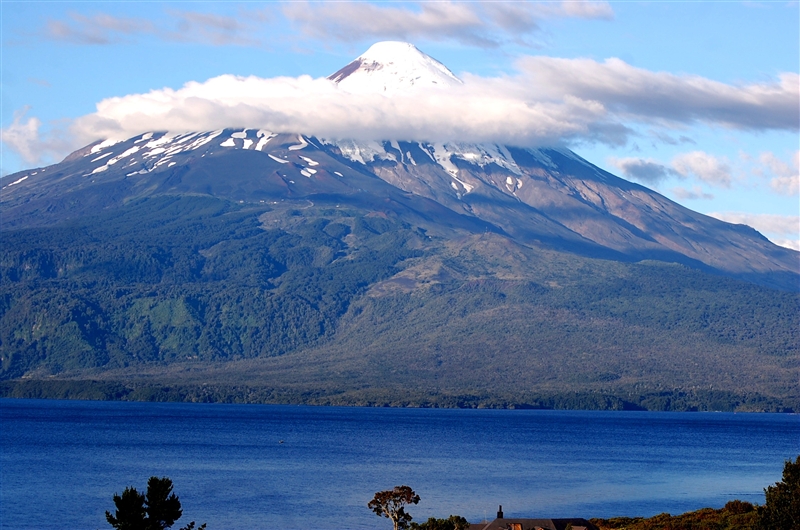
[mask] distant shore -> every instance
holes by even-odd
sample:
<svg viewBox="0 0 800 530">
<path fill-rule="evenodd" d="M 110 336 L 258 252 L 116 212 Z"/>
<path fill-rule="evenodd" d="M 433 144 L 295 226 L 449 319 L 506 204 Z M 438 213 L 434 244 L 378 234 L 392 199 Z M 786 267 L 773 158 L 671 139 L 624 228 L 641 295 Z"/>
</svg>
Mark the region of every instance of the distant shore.
<svg viewBox="0 0 800 530">
<path fill-rule="evenodd" d="M 800 410 L 799 400 L 781 400 L 755 394 L 741 395 L 709 390 L 642 392 L 576 392 L 544 393 L 522 392 L 512 395 L 482 393 L 454 395 L 456 394 L 371 389 L 355 391 L 331 389 L 316 390 L 306 389 L 286 389 L 229 384 L 185 384 L 180 382 L 130 381 L 48 378 L 44 379 L 19 379 L 0 381 L 0 398 L 159 402 L 298 405 L 419 408 L 510 409 L 695 412 L 750 412 L 793 413 Z"/>
</svg>

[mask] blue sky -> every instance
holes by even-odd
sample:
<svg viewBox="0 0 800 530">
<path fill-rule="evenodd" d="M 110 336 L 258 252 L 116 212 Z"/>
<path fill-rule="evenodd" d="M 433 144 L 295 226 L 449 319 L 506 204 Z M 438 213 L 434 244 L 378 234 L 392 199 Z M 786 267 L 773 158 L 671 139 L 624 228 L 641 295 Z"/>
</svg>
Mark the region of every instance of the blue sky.
<svg viewBox="0 0 800 530">
<path fill-rule="evenodd" d="M 525 119 L 510 113 L 506 130 L 490 134 L 460 117 L 465 138 L 536 144 L 561 142 L 604 169 L 644 184 L 693 209 L 734 222 L 747 222 L 775 241 L 798 249 L 798 193 L 800 18 L 797 2 L 255 2 L 3 2 L 2 8 L 2 175 L 57 161 L 82 144 L 108 133 L 109 118 L 122 133 L 146 126 L 159 130 L 176 126 L 163 114 L 142 112 L 146 94 L 166 100 L 201 125 L 207 123 L 186 101 L 207 97 L 229 109 L 236 90 L 277 90 L 282 77 L 306 97 L 322 130 L 331 131 L 325 106 L 310 101 L 321 97 L 317 80 L 337 70 L 379 40 L 405 40 L 447 65 L 471 87 L 470 98 L 480 98 L 500 116 L 515 105 L 531 111 Z M 238 82 L 224 75 L 252 77 L 224 98 L 220 92 Z M 197 82 L 194 89 L 180 91 L 189 82 Z M 436 116 L 443 124 L 456 117 Z M 283 104 L 276 95 L 269 104 Z"/>
</svg>

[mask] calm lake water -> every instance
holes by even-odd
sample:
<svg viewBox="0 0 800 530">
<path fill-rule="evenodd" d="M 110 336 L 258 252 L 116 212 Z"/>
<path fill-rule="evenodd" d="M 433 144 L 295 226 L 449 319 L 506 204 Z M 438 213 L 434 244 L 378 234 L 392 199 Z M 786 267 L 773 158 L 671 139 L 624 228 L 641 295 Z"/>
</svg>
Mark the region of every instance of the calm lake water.
<svg viewBox="0 0 800 530">
<path fill-rule="evenodd" d="M 150 475 L 171 477 L 185 510 L 180 526 L 191 520 L 208 523 L 209 530 L 268 529 L 347 529 L 392 528 L 389 522 L 372 514 L 365 506 L 376 491 L 404 484 L 414 488 L 423 500 L 409 510 L 417 521 L 459 513 L 474 522 L 493 517 L 500 503 L 507 517 L 571 517 L 648 516 L 663 512 L 680 513 L 708 506 L 719 507 L 734 498 L 763 504 L 763 488 L 779 480 L 784 461 L 800 454 L 800 416 L 763 414 L 388 409 L 25 400 L 0 400 L 1 438 L 0 528 L 7 529 L 107 529 L 103 511 L 113 509 L 112 495 L 131 485 L 143 490 Z"/>
</svg>

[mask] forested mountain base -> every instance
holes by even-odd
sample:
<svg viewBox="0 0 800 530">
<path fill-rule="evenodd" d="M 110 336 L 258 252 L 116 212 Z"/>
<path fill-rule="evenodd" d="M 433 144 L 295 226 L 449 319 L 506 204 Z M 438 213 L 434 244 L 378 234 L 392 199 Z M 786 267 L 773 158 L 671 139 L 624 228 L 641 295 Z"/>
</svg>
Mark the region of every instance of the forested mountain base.
<svg viewBox="0 0 800 530">
<path fill-rule="evenodd" d="M 238 203 L 202 196 L 169 196 L 133 201 L 115 211 L 50 227 L 6 230 L 0 272 L 0 329 L 2 396 L 268 403 L 293 403 L 391 406 L 506 407 L 677 410 L 798 410 L 800 299 L 797 293 L 778 291 L 678 265 L 653 261 L 634 263 L 593 259 L 517 242 L 497 233 L 473 234 L 420 217 L 412 224 L 392 214 L 345 204 L 336 197 L 315 197 L 314 201 Z"/>
</svg>

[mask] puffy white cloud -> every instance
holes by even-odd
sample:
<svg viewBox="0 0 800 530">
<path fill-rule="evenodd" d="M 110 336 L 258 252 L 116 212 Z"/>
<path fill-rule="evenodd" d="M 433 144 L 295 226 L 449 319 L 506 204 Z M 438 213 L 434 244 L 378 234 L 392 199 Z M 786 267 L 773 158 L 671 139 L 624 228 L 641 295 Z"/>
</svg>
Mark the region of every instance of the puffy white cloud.
<svg viewBox="0 0 800 530">
<path fill-rule="evenodd" d="M 673 176 L 678 175 L 676 171 L 651 159 L 631 158 L 617 158 L 613 157 L 608 160 L 612 165 L 619 169 L 626 177 L 648 185 L 657 185 L 663 181 Z"/>
<path fill-rule="evenodd" d="M 796 195 L 800 192 L 800 151 L 795 151 L 792 159 L 793 167 L 778 158 L 774 153 L 768 152 L 761 153 L 759 157 L 759 161 L 772 175 L 770 182 L 770 186 L 773 191 L 778 194 L 791 196 Z"/>
<path fill-rule="evenodd" d="M 35 117 L 31 117 L 24 121 L 28 108 L 16 112 L 12 123 L 1 131 L 2 142 L 17 153 L 28 163 L 35 164 L 39 159 L 39 129 L 41 125 L 41 121 Z"/>
<path fill-rule="evenodd" d="M 796 130 L 800 125 L 800 76 L 795 73 L 781 73 L 776 81 L 761 83 L 731 85 L 694 75 L 679 75 L 663 72 L 654 72 L 632 66 L 617 58 L 610 58 L 601 63 L 591 59 L 568 59 L 539 56 L 530 56 L 518 60 L 518 66 L 531 80 L 532 88 L 543 95 L 569 94 L 574 97 L 600 102 L 614 112 L 634 119 L 659 120 L 682 123 L 689 123 L 697 121 L 746 129 L 771 129 Z"/>
<path fill-rule="evenodd" d="M 760 214 L 737 212 L 713 212 L 708 215 L 730 223 L 747 225 L 759 231 L 776 244 L 800 251 L 800 216 L 793 215 Z"/>
<path fill-rule="evenodd" d="M 776 177 L 770 180 L 770 188 L 776 193 L 783 195 L 797 195 L 800 190 L 800 181 L 797 174 L 792 176 L 782 177 Z"/>
<path fill-rule="evenodd" d="M 50 161 L 54 158 L 61 157 L 77 146 L 75 139 L 67 140 L 62 136 L 50 132 L 42 133 L 42 121 L 35 117 L 26 117 L 30 108 L 26 107 L 14 113 L 12 124 L 0 130 L 0 140 L 5 148 L 9 149 L 15 153 L 28 164 L 37 165 Z"/>
<path fill-rule="evenodd" d="M 700 180 L 711 186 L 730 188 L 732 179 L 730 166 L 725 158 L 719 158 L 702 151 L 694 151 L 692 152 L 680 154 L 673 158 L 672 162 L 672 166 L 677 173 L 684 177 L 691 175 L 695 176 Z"/>
</svg>

